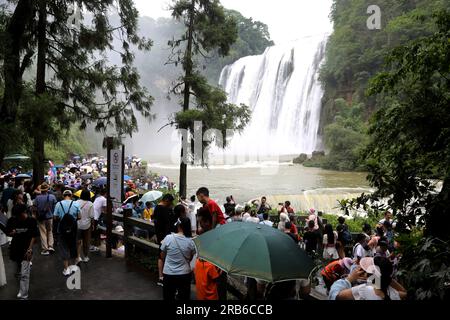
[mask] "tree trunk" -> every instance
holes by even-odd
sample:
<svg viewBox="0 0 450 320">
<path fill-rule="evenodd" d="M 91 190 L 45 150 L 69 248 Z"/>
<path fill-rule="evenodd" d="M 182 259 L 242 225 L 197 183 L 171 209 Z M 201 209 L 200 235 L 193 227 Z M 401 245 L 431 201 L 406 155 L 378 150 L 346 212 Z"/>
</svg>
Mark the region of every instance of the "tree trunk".
<svg viewBox="0 0 450 320">
<path fill-rule="evenodd" d="M 184 94 L 184 98 L 183 111 L 188 111 L 190 104 L 190 94 L 191 86 L 190 81 L 191 79 L 193 66 L 192 55 L 193 36 L 194 18 L 195 0 L 192 0 L 189 15 L 188 40 L 187 48 L 186 48 L 184 60 L 185 77 Z M 180 176 L 179 191 L 180 197 L 187 197 L 187 154 L 189 149 L 187 146 L 187 141 L 190 141 L 187 133 L 182 139 L 180 171 Z M 190 127 L 184 127 L 180 128 L 186 131 Z M 183 147 L 186 143 L 186 148 Z"/>
<path fill-rule="evenodd" d="M 435 237 L 444 240 L 448 240 L 450 237 L 448 230 L 448 226 L 450 225 L 450 176 L 447 176 L 444 180 L 442 189 L 433 201 L 429 209 L 429 214 L 426 221 L 426 225 L 425 236 L 431 237 Z"/>
<path fill-rule="evenodd" d="M 0 117 L 1 121 L 14 121 L 17 113 L 17 108 L 21 93 L 22 86 L 21 59 L 21 52 L 26 46 L 23 41 L 27 25 L 33 17 L 33 0 L 20 0 L 17 5 L 6 29 L 5 35 L 4 52 L 4 62 L 3 66 L 4 76 L 4 92 L 3 99 L 0 110 Z"/>
<path fill-rule="evenodd" d="M 0 167 L 3 163 L 3 159 L 8 151 L 9 139 L 16 118 L 18 106 L 22 91 L 21 51 L 27 46 L 23 42 L 25 37 L 26 27 L 33 18 L 33 0 L 20 0 L 17 4 L 4 34 L 4 43 L 2 43 L 2 47 L 4 59 L 3 64 L 4 87 L 3 98 L 0 107 Z"/>
<path fill-rule="evenodd" d="M 38 39 L 38 57 L 37 62 L 36 85 L 36 96 L 44 94 L 46 90 L 46 83 L 45 79 L 46 75 L 46 55 L 47 45 L 46 36 L 47 14 L 45 0 L 40 0 L 39 5 Z M 35 134 L 33 136 L 34 141 L 33 164 L 33 180 L 35 187 L 44 181 L 44 165 L 45 151 L 44 145 L 45 139 L 40 132 L 39 128 L 36 126 Z"/>
</svg>

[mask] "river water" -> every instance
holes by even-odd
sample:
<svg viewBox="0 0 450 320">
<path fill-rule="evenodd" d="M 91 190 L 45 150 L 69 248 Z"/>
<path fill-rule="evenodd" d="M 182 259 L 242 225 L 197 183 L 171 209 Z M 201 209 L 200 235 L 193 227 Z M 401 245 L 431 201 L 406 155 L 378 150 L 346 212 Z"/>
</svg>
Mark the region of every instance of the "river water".
<svg viewBox="0 0 450 320">
<path fill-rule="evenodd" d="M 279 203 L 289 200 L 296 210 L 307 210 L 311 208 L 329 213 L 339 213 L 337 206 L 337 200 L 347 198 L 354 198 L 364 192 L 366 193 L 372 191 L 368 186 L 365 173 L 345 172 L 330 171 L 317 168 L 308 168 L 297 164 L 252 164 L 229 166 L 216 166 L 208 168 L 188 168 L 188 194 L 193 195 L 198 188 L 205 186 L 210 190 L 211 197 L 222 204 L 226 196 L 232 195 L 237 203 L 245 203 L 252 199 L 267 195 L 269 204 L 275 206 Z M 178 184 L 179 178 L 179 168 L 174 165 L 150 164 L 150 170 L 159 174 L 168 176 L 170 180 Z"/>
</svg>

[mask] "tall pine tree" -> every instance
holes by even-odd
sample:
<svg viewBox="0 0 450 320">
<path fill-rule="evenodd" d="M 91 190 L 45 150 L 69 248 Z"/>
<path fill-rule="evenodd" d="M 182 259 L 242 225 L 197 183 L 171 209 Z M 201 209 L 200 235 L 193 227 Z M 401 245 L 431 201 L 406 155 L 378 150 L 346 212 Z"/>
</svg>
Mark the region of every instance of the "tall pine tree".
<svg viewBox="0 0 450 320">
<path fill-rule="evenodd" d="M 181 64 L 183 70 L 183 74 L 178 83 L 173 87 L 172 92 L 182 97 L 182 111 L 176 114 L 174 122 L 178 128 L 190 133 L 194 137 L 194 121 L 202 121 L 202 133 L 209 129 L 218 129 L 224 137 L 227 130 L 242 131 L 250 119 L 250 111 L 248 107 L 243 105 L 239 106 L 228 104 L 226 94 L 220 89 L 209 85 L 205 77 L 201 74 L 196 57 L 206 57 L 209 52 L 217 51 L 220 56 L 226 56 L 233 44 L 237 40 L 238 32 L 236 22 L 231 16 L 226 15 L 223 7 L 218 0 L 175 0 L 171 8 L 174 19 L 184 22 L 185 32 L 181 38 L 169 41 L 173 53 L 169 62 L 176 65 Z M 179 193 L 184 198 L 187 192 L 187 165 L 194 160 L 192 151 L 187 148 L 188 134 L 183 135 L 181 155 Z M 203 152 L 209 143 L 203 142 L 200 162 L 205 163 Z M 226 148 L 226 141 L 219 140 L 218 146 Z M 190 144 L 192 149 L 194 144 Z"/>
<path fill-rule="evenodd" d="M 152 42 L 137 35 L 138 12 L 132 0 L 82 1 L 29 1 L 19 0 L 12 17 L 17 15 L 26 20 L 16 24 L 24 28 L 23 32 L 7 32 L 7 37 L 12 43 L 19 41 L 19 58 L 25 50 L 28 56 L 36 62 L 36 73 L 34 102 L 27 101 L 28 105 L 35 106 L 23 112 L 31 121 L 26 129 L 34 141 L 33 168 L 35 184 L 39 183 L 43 180 L 44 150 L 44 141 L 56 139 L 50 135 L 58 134 L 58 129 L 68 129 L 74 122 L 81 123 L 82 130 L 90 123 L 94 124 L 97 131 L 114 130 L 116 136 L 130 135 L 137 130 L 136 111 L 148 118 L 152 117 L 150 112 L 153 99 L 140 84 L 138 71 L 133 66 L 134 55 L 131 51 L 131 45 L 137 46 L 141 50 L 149 50 Z M 6 83 L 22 83 L 21 75 L 30 67 L 29 61 L 22 61 L 17 69 L 17 51 L 10 52 L 9 48 L 5 54 L 5 65 L 9 55 L 15 63 L 13 68 L 4 68 L 5 86 L 2 113 L 9 115 L 8 120 L 13 121 L 17 113 L 21 92 Z M 109 64 L 106 55 L 109 51 L 121 55 L 122 63 L 119 67 Z M 119 17 L 120 25 L 111 25 L 111 17 L 115 12 Z M 122 43 L 121 48 L 113 48 L 113 37 L 120 39 Z M 11 29 L 15 20 L 11 18 L 7 30 Z M 30 9 L 35 14 L 26 15 L 18 11 L 27 13 Z"/>
</svg>

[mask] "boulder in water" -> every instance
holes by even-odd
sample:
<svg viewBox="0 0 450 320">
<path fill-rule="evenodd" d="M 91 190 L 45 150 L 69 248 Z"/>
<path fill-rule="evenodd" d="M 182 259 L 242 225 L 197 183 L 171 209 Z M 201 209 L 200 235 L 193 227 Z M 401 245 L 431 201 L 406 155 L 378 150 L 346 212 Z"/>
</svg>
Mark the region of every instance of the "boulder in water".
<svg viewBox="0 0 450 320">
<path fill-rule="evenodd" d="M 308 160 L 308 156 L 305 154 L 300 154 L 297 158 L 293 159 L 293 163 L 296 164 L 302 164 L 306 161 Z"/>
</svg>

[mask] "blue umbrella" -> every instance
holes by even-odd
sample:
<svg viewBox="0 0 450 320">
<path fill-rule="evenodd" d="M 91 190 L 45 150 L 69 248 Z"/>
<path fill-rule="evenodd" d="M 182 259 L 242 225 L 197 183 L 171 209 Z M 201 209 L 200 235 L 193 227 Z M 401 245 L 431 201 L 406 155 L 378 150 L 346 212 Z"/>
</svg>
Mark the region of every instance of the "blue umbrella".
<svg viewBox="0 0 450 320">
<path fill-rule="evenodd" d="M 132 179 L 133 178 L 127 175 L 125 175 L 124 178 L 125 181 L 128 181 Z"/>
<path fill-rule="evenodd" d="M 93 185 L 100 187 L 101 186 L 105 186 L 107 183 L 107 179 L 106 177 L 102 177 L 97 179 L 93 182 Z"/>
</svg>

